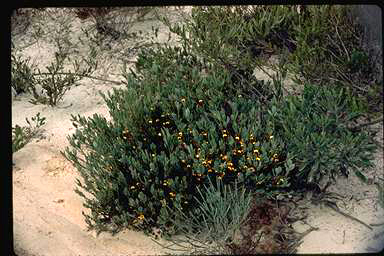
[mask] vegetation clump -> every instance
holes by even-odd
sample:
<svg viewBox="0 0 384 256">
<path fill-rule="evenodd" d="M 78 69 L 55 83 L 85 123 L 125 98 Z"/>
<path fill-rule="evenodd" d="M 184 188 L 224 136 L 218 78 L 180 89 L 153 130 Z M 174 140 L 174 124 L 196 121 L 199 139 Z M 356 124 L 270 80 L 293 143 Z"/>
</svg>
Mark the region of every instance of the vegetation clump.
<svg viewBox="0 0 384 256">
<path fill-rule="evenodd" d="M 373 166 L 373 154 L 377 148 L 372 138 L 375 133 L 357 122 L 373 107 L 357 96 L 365 95 L 376 96 L 366 88 L 375 82 L 372 77 L 371 57 L 361 48 L 343 8 L 338 6 L 302 6 L 298 9 L 286 6 L 193 7 L 191 18 L 183 25 L 173 25 L 166 19 L 162 19 L 180 38 L 180 46 L 163 46 L 143 48 L 138 54 L 134 69 L 126 70 L 126 64 L 122 73 L 126 87 L 101 95 L 109 109 L 110 119 L 97 114 L 87 118 L 73 115 L 71 120 L 76 130 L 68 139 L 70 145 L 62 153 L 77 169 L 82 177 L 77 180 L 76 192 L 83 197 L 90 214 L 83 214 L 90 230 L 117 232 L 126 227 L 150 233 L 159 228 L 168 239 L 181 234 L 197 243 L 190 243 L 195 253 L 202 253 L 195 248 L 220 248 L 221 252 L 276 252 L 283 249 L 292 250 L 293 244 L 283 244 L 288 235 L 274 236 L 275 228 L 282 230 L 286 227 L 276 220 L 283 215 L 267 201 L 251 205 L 251 198 L 275 198 L 280 195 L 314 188 L 323 192 L 339 175 L 348 176 L 351 170 L 364 181 L 364 169 Z M 55 106 L 76 81 L 91 74 L 97 67 L 91 59 L 82 63 L 74 61 L 74 71 L 63 71 L 70 47 L 65 40 L 57 39 L 58 52 L 46 72 L 35 72 L 29 61 L 12 54 L 12 76 L 11 85 L 17 93 L 30 92 L 34 98 L 33 102 Z M 95 18 L 98 41 L 111 37 L 115 41 L 136 37 L 108 19 L 117 10 L 85 8 L 75 12 L 80 19 Z M 255 232 L 244 238 L 246 243 L 236 242 L 235 234 L 246 221 L 251 228 L 259 230 L 263 224 L 274 225 L 268 231 L 269 239 L 279 239 L 280 243 L 266 243 L 261 251 L 248 244 L 260 233 Z M 254 70 L 274 54 L 280 55 L 279 72 L 271 81 L 263 81 L 254 76 Z M 304 88 L 299 94 L 284 96 L 282 79 L 288 71 L 299 74 L 303 80 L 295 79 Z M 34 130 L 16 126 L 13 130 L 13 153 L 27 143 Z M 37 114 L 36 129 L 45 123 Z M 41 94 L 35 86 L 41 86 Z"/>
<path fill-rule="evenodd" d="M 44 125 L 45 123 L 46 118 L 44 117 L 40 117 L 40 113 L 38 113 L 33 118 L 32 116 L 31 121 L 35 123 L 33 126 L 27 117 L 26 120 L 28 126 L 24 126 L 22 127 L 18 125 L 15 125 L 12 129 L 12 153 L 14 153 L 21 149 L 23 147 L 33 138 L 39 133 L 40 129 L 40 127 Z"/>
</svg>

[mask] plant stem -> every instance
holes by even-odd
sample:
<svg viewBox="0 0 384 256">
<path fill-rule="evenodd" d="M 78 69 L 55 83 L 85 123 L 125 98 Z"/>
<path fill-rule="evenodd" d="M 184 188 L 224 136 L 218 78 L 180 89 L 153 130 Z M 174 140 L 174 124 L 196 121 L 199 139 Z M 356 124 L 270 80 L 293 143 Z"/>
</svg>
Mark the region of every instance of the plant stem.
<svg viewBox="0 0 384 256">
<path fill-rule="evenodd" d="M 352 127 L 348 128 L 352 131 L 357 131 L 362 130 L 360 129 L 366 126 L 369 126 L 383 121 L 383 118 L 379 118 L 379 119 L 366 123 L 361 124 L 354 127 Z"/>
</svg>

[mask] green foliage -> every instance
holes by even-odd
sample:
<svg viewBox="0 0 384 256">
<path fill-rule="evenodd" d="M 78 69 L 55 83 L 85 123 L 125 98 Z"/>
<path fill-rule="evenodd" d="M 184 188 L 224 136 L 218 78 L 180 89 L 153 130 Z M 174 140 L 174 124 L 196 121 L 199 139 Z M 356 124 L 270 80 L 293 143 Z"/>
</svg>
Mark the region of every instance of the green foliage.
<svg viewBox="0 0 384 256">
<path fill-rule="evenodd" d="M 57 12 L 50 13 L 47 11 L 43 10 L 39 13 L 49 16 L 44 16 L 36 22 L 38 24 L 33 24 L 33 32 L 38 34 L 35 39 L 38 41 L 43 34 L 49 34 L 48 41 L 54 44 L 57 49 L 55 53 L 54 60 L 46 67 L 46 71 L 42 71 L 34 65 L 29 64 L 30 59 L 18 56 L 18 51 L 21 51 L 20 46 L 16 47 L 12 42 L 11 63 L 11 75 L 12 73 L 11 85 L 15 90 L 17 94 L 24 92 L 28 92 L 32 94 L 34 98 L 30 102 L 34 104 L 40 103 L 55 106 L 63 97 L 66 92 L 80 80 L 86 76 L 90 76 L 97 66 L 95 59 L 96 52 L 91 47 L 90 55 L 86 57 L 81 57 L 72 61 L 70 55 L 76 46 L 70 41 L 71 27 L 70 20 L 67 15 L 57 15 Z M 43 21 L 48 22 L 49 18 L 59 25 L 53 27 L 50 31 L 46 31 L 46 27 Z M 64 69 L 68 64 L 73 66 L 73 70 Z"/>
<path fill-rule="evenodd" d="M 29 64 L 30 58 L 26 59 L 24 59 L 20 56 L 16 56 L 13 51 L 12 53 L 11 51 L 11 85 L 15 90 L 16 94 L 27 92 L 29 87 L 34 84 L 36 83 L 35 79 L 33 75 L 34 66 Z"/>
<path fill-rule="evenodd" d="M 151 69 L 153 75 L 147 77 L 136 74 L 127 77 L 128 89 L 115 91 L 103 96 L 110 110 L 111 122 L 97 115 L 91 118 L 73 117 L 74 124 L 78 129 L 69 139 L 73 150 L 67 149 L 65 155 L 79 170 L 84 180 L 84 184 L 79 181 L 79 186 L 94 195 L 94 199 L 86 198 L 87 205 L 93 212 L 91 216 L 87 216 L 90 227 L 102 228 L 108 221 L 119 225 L 136 227 L 148 231 L 154 226 L 165 227 L 171 225 L 170 221 L 175 215 L 175 209 L 182 207 L 186 212 L 196 207 L 196 203 L 193 199 L 198 187 L 207 182 L 208 177 L 222 179 L 225 184 L 237 182 L 249 189 L 259 189 L 266 192 L 289 186 L 289 173 L 294 167 L 293 161 L 288 161 L 282 140 L 272 136 L 268 130 L 263 130 L 260 105 L 244 97 L 234 97 L 230 99 L 226 93 L 226 84 L 230 83 L 227 72 L 210 73 L 201 78 L 198 69 L 184 65 L 168 76 L 163 84 L 161 79 L 153 79 L 156 75 L 160 76 L 166 72 L 168 66 L 152 66 L 142 71 Z"/>
<path fill-rule="evenodd" d="M 244 188 L 238 188 L 235 182 L 235 186 L 224 185 L 218 178 L 216 181 L 211 181 L 201 189 L 197 188 L 198 195 L 195 199 L 199 203 L 196 209 L 186 214 L 181 209 L 177 209 L 179 213 L 178 218 L 172 221 L 174 224 L 176 236 L 168 237 L 170 244 L 166 245 L 162 244 L 160 245 L 175 251 L 199 255 L 206 254 L 210 255 L 228 253 L 227 244 L 234 240 L 235 232 L 239 230 L 243 223 L 250 209 L 252 196 L 249 192 L 246 192 Z"/>
<path fill-rule="evenodd" d="M 34 122 L 34 126 L 26 117 L 27 126 L 20 127 L 19 124 L 12 128 L 12 152 L 14 153 L 23 147 L 34 137 L 38 134 L 39 130 L 39 128 L 45 124 L 46 117 L 40 117 L 40 113 L 36 113 L 38 114 L 36 116 L 31 118 L 31 121 Z"/>
<path fill-rule="evenodd" d="M 29 65 L 29 59 L 24 59 L 19 56 L 17 58 L 15 54 L 11 54 L 12 59 L 11 66 L 11 85 L 15 90 L 17 94 L 24 92 L 31 92 L 34 98 L 30 102 L 34 104 L 39 103 L 55 106 L 61 100 L 65 93 L 67 91 L 78 81 L 82 79 L 82 77 L 90 75 L 96 67 L 97 63 L 92 60 L 84 59 L 80 62 L 76 60 L 72 63 L 74 68 L 74 72 L 64 70 L 64 64 L 68 57 L 67 53 L 63 52 L 59 47 L 59 51 L 55 53 L 55 60 L 48 66 L 46 68 L 48 72 L 41 72 L 41 70 L 32 65 Z M 38 94 L 38 88 L 41 87 L 41 92 Z M 81 67 L 85 65 L 85 69 Z"/>
<path fill-rule="evenodd" d="M 361 114 L 362 108 L 349 89 L 306 85 L 301 95 L 282 98 L 282 82 L 276 77 L 272 83 L 261 82 L 252 77 L 252 50 L 245 54 L 241 44 L 234 43 L 228 38 L 222 41 L 214 41 L 236 32 L 223 33 L 224 25 L 220 27 L 218 21 L 206 23 L 208 16 L 203 11 L 192 14 L 205 17 L 205 25 L 193 22 L 185 27 L 171 28 L 181 35 L 181 47 L 163 47 L 142 50 L 137 59 L 135 71 L 123 71 L 127 87 L 102 95 L 110 111 L 110 121 L 98 114 L 91 117 L 72 116 L 73 125 L 77 128 L 74 134 L 68 137 L 70 145 L 63 153 L 80 172 L 82 179 L 78 179 L 76 192 L 85 199 L 85 206 L 91 210 L 91 214 L 85 216 L 89 228 L 99 231 L 108 230 L 115 232 L 124 227 L 134 228 L 150 232 L 155 227 L 171 234 L 178 230 L 173 220 L 193 214 L 204 223 L 210 217 L 206 210 L 213 205 L 202 196 L 201 188 L 212 180 L 221 180 L 224 185 L 236 184 L 245 189 L 267 195 L 309 184 L 317 183 L 325 177 L 332 178 L 340 174 L 348 175 L 348 168 L 352 168 L 359 177 L 364 175 L 357 169 L 372 166 L 372 153 L 375 148 L 368 131 L 353 132 L 349 127 Z M 258 35 L 276 35 L 268 42 L 277 42 L 281 31 L 276 28 L 283 24 L 295 32 L 295 26 L 290 27 L 289 21 L 262 14 L 275 27 L 269 30 L 259 21 Z M 196 39 L 193 34 L 203 30 L 202 26 L 214 26 L 206 38 Z M 273 7 L 276 14 L 287 17 L 290 9 Z M 292 17 L 301 21 L 300 15 L 291 13 Z M 224 221 L 226 217 L 221 215 L 217 220 Z M 311 33 L 321 33 L 315 27 Z M 203 206 L 205 212 L 195 212 Z M 221 10 L 207 8 L 212 12 Z M 205 43 L 210 47 L 199 47 Z M 194 33 L 194 25 L 199 26 Z M 323 26 L 320 20 L 317 26 Z"/>
<path fill-rule="evenodd" d="M 362 40 L 362 30 L 351 17 L 348 6 L 327 5 L 321 6 L 279 6 L 237 6 L 193 7 L 191 18 L 184 25 L 173 24 L 163 17 L 163 21 L 169 26 L 171 31 L 179 35 L 182 43 L 190 45 L 196 53 L 212 64 L 216 64 L 229 71 L 236 77 L 240 77 L 241 83 L 236 85 L 241 88 L 246 87 L 252 91 L 259 91 L 258 96 L 262 95 L 268 99 L 268 90 L 262 90 L 255 85 L 250 76 L 255 66 L 266 65 L 265 60 L 272 54 L 286 54 L 285 66 L 293 73 L 298 74 L 309 83 L 330 86 L 336 83 L 352 89 L 355 95 L 368 96 L 368 90 L 375 81 L 374 58 L 364 51 Z M 382 102 L 382 94 L 378 93 L 372 100 L 366 102 L 370 109 L 374 109 L 378 102 Z"/>
<path fill-rule="evenodd" d="M 74 68 L 74 72 L 69 71 L 65 72 L 64 67 L 64 62 L 68 55 L 57 52 L 55 54 L 55 61 L 45 68 L 49 71 L 43 73 L 39 69 L 37 75 L 36 84 L 32 84 L 29 88 L 35 98 L 29 102 L 34 104 L 39 103 L 46 104 L 52 106 L 56 106 L 57 104 L 62 98 L 67 91 L 78 81 L 92 72 L 93 67 L 91 66 L 87 69 L 81 70 L 80 66 L 81 64 L 77 61 L 73 62 Z M 40 85 L 42 89 L 40 94 L 37 90 L 36 85 Z"/>
<path fill-rule="evenodd" d="M 299 98 L 291 96 L 279 103 L 273 103 L 268 118 L 274 126 L 274 133 L 279 134 L 283 137 L 287 147 L 287 150 L 293 157 L 298 169 L 295 175 L 300 182 L 317 183 L 324 177 L 330 178 L 334 178 L 339 175 L 348 175 L 348 169 L 353 169 L 358 176 L 365 177 L 359 170 L 373 166 L 373 153 L 377 147 L 372 140 L 373 134 L 367 130 L 359 132 L 354 132 L 350 127 L 362 113 L 358 103 L 345 88 L 330 88 L 306 85 L 302 94 Z"/>
<path fill-rule="evenodd" d="M 46 67 L 49 73 L 46 74 L 42 74 L 39 69 L 39 75 L 43 75 L 45 78 L 38 80 L 42 88 L 41 93 L 37 93 L 37 90 L 35 86 L 30 86 L 30 89 L 34 96 L 34 100 L 29 101 L 34 104 L 39 103 L 46 104 L 52 106 L 57 105 L 58 101 L 62 99 L 66 91 L 68 91 L 75 81 L 75 75 L 70 73 L 63 76 L 59 75 L 63 69 L 63 64 L 64 58 L 57 53 L 55 56 L 55 62 L 52 62 L 51 65 Z"/>
</svg>

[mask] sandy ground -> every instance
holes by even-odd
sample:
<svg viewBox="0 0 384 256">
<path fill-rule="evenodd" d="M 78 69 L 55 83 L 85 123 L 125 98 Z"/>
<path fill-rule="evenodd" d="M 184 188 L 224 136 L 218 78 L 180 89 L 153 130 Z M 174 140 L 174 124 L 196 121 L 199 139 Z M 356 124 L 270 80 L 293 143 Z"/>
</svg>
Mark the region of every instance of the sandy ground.
<svg viewBox="0 0 384 256">
<path fill-rule="evenodd" d="M 92 232 L 87 232 L 82 212 L 88 211 L 82 204 L 82 200 L 74 191 L 77 172 L 60 153 L 68 145 L 67 136 L 75 131 L 70 120 L 72 115 L 90 116 L 97 113 L 108 117 L 108 110 L 98 92 L 106 92 L 121 86 L 85 78 L 80 84 L 67 92 L 56 108 L 43 105 L 34 105 L 28 102 L 32 95 L 20 95 L 12 100 L 12 125 L 26 125 L 25 118 L 30 118 L 40 112 L 46 119 L 41 138 L 35 139 L 13 155 L 13 210 L 14 250 L 19 255 L 155 255 L 166 253 L 163 249 L 142 233 L 128 230 L 123 231 L 114 236 L 104 233 L 97 236 Z M 371 230 L 357 222 L 343 216 L 327 207 L 308 205 L 308 224 L 320 228 L 304 237 L 303 242 L 298 249 L 298 253 L 351 253 L 380 251 L 384 246 L 384 226 L 376 226 Z M 331 190 L 345 196 L 344 203 L 339 205 L 341 210 L 367 223 L 379 223 L 384 221 L 384 210 L 377 204 L 377 191 L 375 185 L 362 185 L 352 174 L 349 179 L 341 179 Z M 23 55 L 31 57 L 40 67 L 44 67 L 53 55 L 52 45 L 42 42 L 23 50 Z M 369 170 L 368 177 L 383 176 L 383 151 L 376 153 L 376 168 Z M 118 66 L 100 72 L 105 78 L 118 81 Z M 296 223 L 295 228 L 301 232 L 308 228 L 307 224 Z M 142 28 L 150 30 L 154 21 L 141 22 Z M 376 138 L 382 142 L 383 132 L 383 125 L 377 125 L 380 132 Z M 85 25 L 74 19 L 74 28 Z M 161 29 L 161 35 L 163 39 L 169 36 Z"/>
</svg>

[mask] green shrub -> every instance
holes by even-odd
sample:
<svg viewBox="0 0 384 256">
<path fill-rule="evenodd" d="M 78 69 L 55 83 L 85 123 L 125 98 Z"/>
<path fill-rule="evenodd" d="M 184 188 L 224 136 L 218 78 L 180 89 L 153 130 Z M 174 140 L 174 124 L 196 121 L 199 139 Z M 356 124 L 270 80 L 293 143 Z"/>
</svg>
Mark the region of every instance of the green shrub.
<svg viewBox="0 0 384 256">
<path fill-rule="evenodd" d="M 326 86 L 332 86 L 336 84 L 351 88 L 354 94 L 363 98 L 370 98 L 366 102 L 369 112 L 377 107 L 378 103 L 382 105 L 382 92 L 371 95 L 372 84 L 379 83 L 378 89 L 382 88 L 382 81 L 375 81 L 374 56 L 365 52 L 362 40 L 362 28 L 351 18 L 349 6 L 328 5 L 320 6 L 309 5 L 300 7 L 300 14 L 295 6 L 279 6 L 224 6 L 194 7 L 190 19 L 183 25 L 169 23 L 168 19 L 163 19 L 173 32 L 179 35 L 184 43 L 190 45 L 194 52 L 208 62 L 218 65 L 232 73 L 240 82 L 233 84 L 239 88 L 247 87 L 249 91 L 258 91 L 257 95 L 270 99 L 269 90 L 260 90 L 252 80 L 251 74 L 256 66 L 265 65 L 265 60 L 272 54 L 286 54 L 285 67 L 294 74 L 298 74 L 309 83 Z"/>
<path fill-rule="evenodd" d="M 30 59 L 31 58 L 24 59 L 20 57 L 22 56 L 16 56 L 12 51 L 11 54 L 11 87 L 15 89 L 16 94 L 24 93 L 28 91 L 28 89 L 31 85 L 35 84 L 35 79 L 33 75 L 34 67 L 34 66 L 29 63 Z"/>
<path fill-rule="evenodd" d="M 42 71 L 33 65 L 29 65 L 29 58 L 25 59 L 22 58 L 13 54 L 11 55 L 12 59 L 11 78 L 11 85 L 15 90 L 17 94 L 24 92 L 31 92 L 34 98 L 30 102 L 34 104 L 40 103 L 52 106 L 56 106 L 57 104 L 68 90 L 80 80 L 84 77 L 90 75 L 96 67 L 96 64 L 92 61 L 83 60 L 82 63 L 76 60 L 72 63 L 74 67 L 74 72 L 64 70 L 64 63 L 68 57 L 66 53 L 60 51 L 55 53 L 55 60 L 48 66 L 46 68 L 48 72 L 40 72 Z M 41 92 L 38 92 L 38 87 L 41 86 Z"/>
<path fill-rule="evenodd" d="M 91 215 L 87 215 L 87 222 L 92 229 L 105 230 L 110 222 L 119 227 L 134 227 L 149 231 L 154 227 L 171 228 L 170 219 L 174 217 L 178 208 L 187 212 L 198 204 L 193 198 L 197 195 L 197 188 L 207 182 L 208 177 L 222 179 L 225 184 L 237 182 L 249 189 L 259 189 L 266 193 L 289 185 L 289 173 L 294 167 L 280 138 L 274 137 L 262 125 L 260 104 L 244 97 L 227 98 L 225 92 L 226 84 L 230 82 L 226 72 L 209 73 L 202 78 L 196 68 L 189 68 L 189 78 L 183 78 L 183 69 L 175 71 L 165 84 L 149 75 L 147 79 L 127 76 L 129 87 L 125 90 L 115 90 L 111 93 L 103 96 L 109 109 L 112 120 L 108 121 L 99 115 L 88 118 L 77 116 L 72 119 L 77 130 L 69 139 L 72 149 L 67 148 L 64 154 L 78 169 L 84 181 L 78 181 L 79 187 L 92 194 L 93 198 L 86 197 L 80 190 L 76 191 L 85 198 L 87 207 L 92 210 Z M 159 72 L 159 76 L 164 73 L 155 69 L 168 69 L 164 66 L 152 67 L 150 71 Z"/>
<path fill-rule="evenodd" d="M 97 114 L 89 118 L 78 116 L 71 117 L 76 130 L 69 138 L 70 146 L 62 154 L 75 165 L 81 175 L 76 192 L 85 199 L 85 206 L 91 210 L 90 215 L 85 215 L 88 226 L 98 231 L 109 230 L 115 232 L 124 227 L 130 227 L 149 232 L 156 226 L 169 233 L 176 231 L 172 219 L 178 219 L 180 209 L 187 216 L 203 205 L 199 189 L 210 180 L 221 179 L 224 184 L 237 184 L 245 189 L 268 194 L 279 193 L 283 190 L 296 189 L 302 185 L 316 184 L 323 178 L 334 178 L 337 174 L 348 174 L 348 168 L 354 168 L 357 175 L 364 176 L 357 168 L 372 166 L 371 158 L 374 146 L 370 141 L 370 134 L 366 131 L 353 132 L 349 127 L 360 114 L 361 107 L 347 90 L 312 86 L 306 86 L 301 96 L 292 96 L 282 99 L 282 83 L 277 80 L 267 85 L 251 78 L 247 57 L 237 65 L 240 54 L 236 55 L 237 48 L 233 46 L 231 52 L 225 52 L 221 58 L 213 53 L 203 55 L 194 49 L 193 40 L 180 28 L 182 46 L 143 50 L 138 56 L 136 71 L 124 72 L 127 88 L 102 95 L 110 111 L 111 121 Z M 258 92 L 248 95 L 255 87 Z"/>
<path fill-rule="evenodd" d="M 45 117 L 40 118 L 40 113 L 36 113 L 38 114 L 36 116 L 31 118 L 31 120 L 36 124 L 33 126 L 30 121 L 26 117 L 26 121 L 28 124 L 28 126 L 24 126 L 22 127 L 18 125 L 14 127 L 12 127 L 12 152 L 14 153 L 23 147 L 34 137 L 38 134 L 39 130 L 39 128 L 45 124 Z"/>
<path fill-rule="evenodd" d="M 292 156 L 297 167 L 294 180 L 300 183 L 313 183 L 317 184 L 324 178 L 334 179 L 339 175 L 348 175 L 350 169 L 354 170 L 356 175 L 365 180 L 362 170 L 373 166 L 373 153 L 377 148 L 373 141 L 374 134 L 368 130 L 356 131 L 352 128 L 357 119 L 363 115 L 360 104 L 351 94 L 348 90 L 341 88 L 329 88 L 306 85 L 301 96 L 290 96 L 279 103 L 273 102 L 267 118 L 274 127 L 274 133 L 284 138 L 286 149 Z"/>
<path fill-rule="evenodd" d="M 48 71 L 47 73 L 43 73 L 39 71 L 39 78 L 37 78 L 38 83 L 42 88 L 41 93 L 38 93 L 35 84 L 34 84 L 28 88 L 32 93 L 35 98 L 29 102 L 34 104 L 39 103 L 46 104 L 51 106 L 55 106 L 61 100 L 67 90 L 68 91 L 72 85 L 73 86 L 75 82 L 76 76 L 75 74 L 71 73 L 62 74 L 64 61 L 66 57 L 56 53 L 55 56 L 55 61 L 51 63 L 51 65 L 46 67 Z"/>
</svg>

